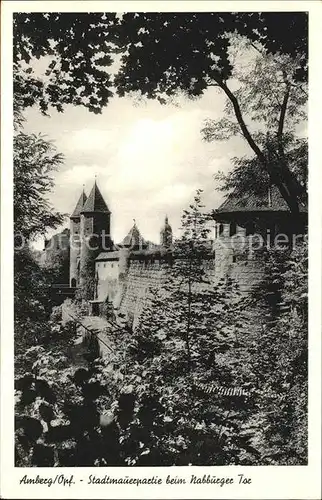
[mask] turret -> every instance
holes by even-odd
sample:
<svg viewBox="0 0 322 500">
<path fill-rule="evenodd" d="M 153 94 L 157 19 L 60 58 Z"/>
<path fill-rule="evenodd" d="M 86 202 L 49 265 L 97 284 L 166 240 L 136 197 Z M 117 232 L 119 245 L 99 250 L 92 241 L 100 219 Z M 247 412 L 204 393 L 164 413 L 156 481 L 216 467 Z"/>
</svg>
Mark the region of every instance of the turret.
<svg viewBox="0 0 322 500">
<path fill-rule="evenodd" d="M 134 223 L 132 227 L 129 232 L 123 240 L 121 244 L 121 246 L 125 248 L 129 248 L 132 250 L 137 250 L 146 249 L 148 245 L 147 244 L 147 243 L 142 236 L 136 224 L 136 222 L 134 219 Z"/>
<path fill-rule="evenodd" d="M 110 232 L 110 221 L 111 213 L 103 198 L 103 197 L 95 181 L 94 185 L 81 211 L 80 229 L 81 235 L 80 270 L 80 281 L 81 285 L 89 284 L 90 280 L 94 280 L 94 260 L 101 251 L 107 251 L 111 249 L 112 242 Z"/>
<path fill-rule="evenodd" d="M 70 267 L 69 278 L 71 287 L 76 287 L 79 282 L 79 274 L 78 270 L 80 257 L 81 245 L 80 225 L 81 215 L 81 211 L 87 199 L 84 189 L 77 203 L 74 210 L 70 216 Z"/>
<path fill-rule="evenodd" d="M 160 245 L 164 247 L 165 248 L 170 248 L 173 240 L 172 229 L 168 221 L 168 217 L 166 214 L 164 226 L 162 228 L 160 232 Z"/>
</svg>

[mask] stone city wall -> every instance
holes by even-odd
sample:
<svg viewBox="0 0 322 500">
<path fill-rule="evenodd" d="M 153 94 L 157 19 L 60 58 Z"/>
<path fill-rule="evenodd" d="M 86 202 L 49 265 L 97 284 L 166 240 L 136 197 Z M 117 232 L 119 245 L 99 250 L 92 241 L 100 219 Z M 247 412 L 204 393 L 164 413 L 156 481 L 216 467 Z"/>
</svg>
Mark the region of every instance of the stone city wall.
<svg viewBox="0 0 322 500">
<path fill-rule="evenodd" d="M 129 262 L 127 271 L 119 281 L 118 285 L 119 289 L 117 299 L 114 303 L 117 309 L 117 313 L 124 317 L 128 323 L 135 327 L 141 314 L 149 287 L 159 286 L 164 275 L 164 265 L 162 261 L 148 262 L 141 262 L 137 260 Z M 249 293 L 256 283 L 260 281 L 263 275 L 263 263 L 234 244 L 232 247 L 228 240 L 226 245 L 220 247 L 215 245 L 215 252 L 214 257 L 204 261 L 204 267 L 212 283 L 216 285 L 220 279 L 232 278 L 237 283 L 239 288 L 242 293 Z"/>
</svg>

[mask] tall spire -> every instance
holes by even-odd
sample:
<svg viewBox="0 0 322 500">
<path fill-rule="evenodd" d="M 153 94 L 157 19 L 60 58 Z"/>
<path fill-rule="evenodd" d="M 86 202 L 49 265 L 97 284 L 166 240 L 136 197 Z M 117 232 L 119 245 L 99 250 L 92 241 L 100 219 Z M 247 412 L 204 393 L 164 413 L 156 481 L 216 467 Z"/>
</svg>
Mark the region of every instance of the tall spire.
<svg viewBox="0 0 322 500">
<path fill-rule="evenodd" d="M 94 185 L 88 197 L 86 202 L 83 207 L 83 208 L 80 213 L 89 213 L 91 212 L 106 213 L 110 214 L 111 213 L 98 187 L 96 182 L 96 178 L 95 177 Z"/>
<path fill-rule="evenodd" d="M 162 247 L 169 248 L 172 244 L 172 240 L 173 238 L 172 233 L 172 229 L 168 221 L 168 215 L 166 215 L 165 218 L 165 222 L 160 232 L 160 243 Z"/>
<path fill-rule="evenodd" d="M 77 203 L 74 210 L 71 215 L 70 217 L 71 219 L 80 217 L 80 214 L 87 199 L 87 197 L 84 190 L 84 184 L 83 186 L 83 190 Z"/>
</svg>

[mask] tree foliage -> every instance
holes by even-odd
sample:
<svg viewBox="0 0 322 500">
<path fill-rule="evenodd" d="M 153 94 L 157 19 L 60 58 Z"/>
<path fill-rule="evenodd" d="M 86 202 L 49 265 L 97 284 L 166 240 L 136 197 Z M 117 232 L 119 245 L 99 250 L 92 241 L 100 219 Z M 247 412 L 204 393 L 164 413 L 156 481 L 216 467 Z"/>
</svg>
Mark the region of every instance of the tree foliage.
<svg viewBox="0 0 322 500">
<path fill-rule="evenodd" d="M 108 13 L 21 13 L 14 15 L 14 56 L 16 80 L 15 85 L 25 107 L 37 102 L 43 111 L 47 111 L 49 104 L 61 111 L 65 104 L 81 104 L 96 112 L 106 105 L 113 89 L 112 83 L 116 84 L 119 93 L 137 90 L 150 95 L 160 90 L 167 93 L 176 92 L 178 88 L 199 95 L 207 86 L 209 80 L 219 75 L 225 80 L 230 77 L 231 69 L 227 54 L 228 42 L 225 35 L 236 31 L 254 41 L 260 41 L 270 53 L 280 52 L 295 56 L 302 55 L 297 72 L 297 79 L 302 80 L 306 78 L 307 52 L 307 15 L 303 13 L 129 13 L 119 15 Z M 46 79 L 39 78 L 30 65 L 33 58 L 47 57 Z M 122 56 L 122 64 L 114 83 L 108 71 L 112 72 L 111 65 L 119 52 Z"/>
<path fill-rule="evenodd" d="M 14 101 L 14 123 L 15 127 L 13 160 L 14 166 L 14 321 L 15 351 L 15 369 L 19 371 L 19 360 L 23 359 L 27 350 L 35 345 L 44 343 L 50 331 L 50 327 L 48 323 L 52 308 L 51 286 L 59 277 L 62 268 L 61 263 L 55 262 L 45 268 L 41 266 L 37 254 L 31 247 L 32 240 L 61 224 L 64 218 L 62 214 L 55 212 L 48 201 L 48 197 L 54 185 L 53 173 L 63 160 L 62 156 L 56 152 L 54 145 L 43 137 L 25 133 L 23 129 L 24 119 L 21 105 L 18 94 Z"/>
<path fill-rule="evenodd" d="M 266 189 L 270 183 L 277 185 L 290 208 L 293 200 L 297 204 L 306 200 L 307 158 L 307 140 L 296 136 L 296 127 L 300 122 L 305 123 L 306 113 L 307 91 L 297 82 L 296 71 L 299 60 L 288 55 L 266 53 L 261 45 L 253 43 L 236 35 L 230 37 L 230 45 L 229 52 L 233 67 L 232 76 L 233 95 L 227 97 L 224 118 L 217 120 L 207 119 L 202 132 L 206 141 L 227 140 L 232 136 L 240 134 L 246 139 L 252 150 L 253 158 L 232 159 L 236 167 L 225 180 L 234 182 L 236 191 L 245 193 L 249 190 L 243 181 L 248 178 L 253 188 L 257 182 L 260 189 Z M 224 189 L 228 186 L 224 183 Z"/>
<path fill-rule="evenodd" d="M 226 193 L 234 192 L 238 195 L 253 194 L 262 196 L 266 194 L 271 182 L 270 178 L 267 172 L 256 156 L 251 157 L 245 156 L 243 157 L 236 157 L 232 158 L 233 168 L 226 174 L 220 171 L 214 175 L 214 179 L 218 182 L 217 189 Z M 293 173 L 304 190 L 307 190 L 308 174 L 308 144 L 306 139 L 296 138 L 291 134 L 284 138 L 284 154 L 290 169 Z M 270 147 L 272 142 L 268 142 L 264 148 L 265 155 L 270 155 L 272 150 Z"/>
<path fill-rule="evenodd" d="M 208 217 L 203 212 L 199 191 L 189 210 L 185 211 L 183 218 L 183 236 L 177 243 L 177 265 L 169 265 L 161 290 L 153 290 L 147 299 L 143 314 L 133 334 L 118 332 L 114 350 L 106 360 L 99 361 L 89 357 L 89 367 L 76 369 L 71 367 L 66 343 L 65 349 L 56 339 L 65 336 L 61 327 L 50 325 L 46 350 L 42 344 L 27 350 L 24 362 L 29 363 L 26 375 L 17 380 L 17 464 L 28 463 L 35 465 L 170 465 L 239 463 L 247 459 L 247 453 L 256 453 L 248 443 L 248 438 L 240 436 L 240 422 L 246 419 L 252 402 L 234 398 L 207 395 L 199 386 L 215 383 L 228 387 L 244 383 L 248 377 L 245 368 L 232 353 L 239 351 L 243 340 L 232 328 L 227 328 L 236 313 L 239 300 L 232 284 L 223 284 L 213 289 L 209 287 L 201 262 L 205 251 L 209 254 L 210 249 L 205 247 L 207 231 L 205 227 Z M 30 437 L 29 429 L 30 421 L 35 428 Z M 72 339 L 69 333 L 65 338 L 69 343 Z M 46 396 L 39 391 L 46 387 Z"/>
<path fill-rule="evenodd" d="M 121 32 L 128 51 L 123 57 L 121 70 L 118 75 L 118 82 L 121 92 L 132 90 L 139 90 L 151 97 L 163 92 L 167 94 L 175 93 L 179 89 L 194 95 L 200 95 L 211 84 L 217 83 L 221 80 L 225 82 L 231 77 L 233 68 L 229 60 L 228 53 L 229 42 L 227 35 L 236 32 L 248 37 L 253 41 L 260 41 L 271 54 L 279 52 L 293 56 L 301 54 L 301 59 L 298 69 L 297 78 L 302 79 L 305 75 L 299 70 L 307 65 L 307 20 L 305 14 L 255 13 L 244 14 L 236 13 L 142 13 L 126 13 L 121 24 Z M 293 26 L 292 35 L 288 38 L 277 31 L 276 25 Z M 153 61 L 153 65 L 146 63 L 149 54 Z M 296 41 L 292 46 L 291 39 Z"/>
<path fill-rule="evenodd" d="M 219 130 L 228 126 L 230 132 L 240 132 L 261 164 L 269 175 L 272 182 L 278 186 L 292 213 L 297 217 L 299 211 L 298 197 L 305 193 L 291 171 L 284 154 L 283 134 L 286 122 L 300 120 L 299 105 L 304 103 L 307 95 L 304 86 L 307 74 L 307 14 L 303 13 L 126 13 L 122 15 L 97 13 L 71 14 L 58 13 L 34 14 L 16 14 L 14 21 L 14 38 L 15 90 L 24 106 L 39 105 L 44 113 L 51 105 L 61 112 L 65 104 L 83 105 L 95 112 L 100 112 L 115 91 L 121 96 L 134 91 L 165 103 L 165 97 L 181 91 L 191 97 L 199 96 L 210 86 L 215 86 L 227 97 L 229 104 L 226 110 L 234 115 L 234 122 L 220 123 Z M 230 56 L 236 34 L 260 52 L 256 65 L 251 72 L 243 76 L 236 72 L 236 61 Z M 265 155 L 262 141 L 258 141 L 247 123 L 248 113 L 254 120 L 263 119 L 270 134 L 272 125 L 276 126 L 278 149 L 277 161 Z M 35 57 L 45 59 L 47 66 L 44 79 L 37 75 L 30 62 Z M 208 138 L 218 134 L 217 125 L 206 126 Z M 245 87 L 235 91 L 231 83 L 237 76 Z"/>
<path fill-rule="evenodd" d="M 235 34 L 228 37 L 229 43 L 228 56 L 232 66 L 231 79 L 231 87 L 238 101 L 241 114 L 247 117 L 248 127 L 252 134 L 257 133 L 254 137 L 261 142 L 266 139 L 267 134 L 273 135 L 279 138 L 280 133 L 293 131 L 295 125 L 306 118 L 307 89 L 305 85 L 298 82 L 296 71 L 300 63 L 301 55 L 293 56 L 286 54 L 274 54 L 267 52 L 259 42 L 253 43 L 247 38 Z M 225 110 L 225 118 L 216 122 L 209 122 L 205 131 L 207 140 L 222 138 L 226 139 L 231 135 L 241 131 L 236 119 L 235 110 L 228 95 Z M 264 132 L 263 138 L 257 136 L 259 132 Z"/>
<path fill-rule="evenodd" d="M 14 137 L 14 231 L 19 241 L 20 235 L 27 240 L 33 237 L 45 234 L 48 229 L 57 227 L 63 220 L 63 216 L 57 212 L 54 211 L 48 201 L 48 197 L 54 185 L 53 178 L 53 173 L 63 161 L 62 155 L 56 152 L 56 147 L 42 136 L 29 135 L 20 130 Z"/>
<path fill-rule="evenodd" d="M 16 362 L 16 466 L 140 466 L 201 465 L 302 465 L 307 463 L 307 246 L 305 242 L 292 250 L 263 250 L 266 256 L 265 273 L 255 296 L 243 297 L 232 280 L 228 279 L 214 285 L 209 276 L 211 251 L 208 236 L 208 221 L 199 190 L 189 208 L 183 213 L 181 237 L 175 242 L 173 251 L 176 258 L 168 262 L 161 286 L 150 289 L 141 315 L 133 332 L 112 325 L 109 334 L 113 350 L 103 359 L 99 358 L 97 338 L 94 331 L 85 341 L 83 355 L 76 352 L 81 348 L 74 324 L 61 325 L 58 314 L 52 314 L 50 322 L 44 315 L 42 331 L 34 316 L 28 321 L 27 344 L 19 351 Z M 244 390 L 233 394 L 226 391 L 233 388 Z"/>
<path fill-rule="evenodd" d="M 34 251 L 27 245 L 25 247 L 14 252 L 14 311 L 15 367 L 17 367 L 16 358 L 25 355 L 25 351 L 31 347 L 39 344 L 46 345 L 45 339 L 50 331 L 51 325 L 49 320 L 54 304 L 52 290 L 52 284 L 60 282 L 64 271 L 65 261 L 48 262 L 45 266 L 40 263 Z"/>
<path fill-rule="evenodd" d="M 262 451 L 262 462 L 268 465 L 284 465 L 307 464 L 307 454 L 308 374 L 308 325 L 307 320 L 308 252 L 307 241 L 296 246 L 293 251 L 271 249 L 267 255 L 265 274 L 256 297 L 262 302 L 261 312 L 266 311 L 266 320 L 262 322 L 262 333 L 258 339 L 257 349 L 252 359 L 252 370 L 257 373 L 259 393 L 258 417 L 261 429 L 258 433 Z"/>
<path fill-rule="evenodd" d="M 51 285 L 60 274 L 62 268 L 57 262 L 45 269 L 41 266 L 37 257 L 30 244 L 37 237 L 44 236 L 49 229 L 54 229 L 64 221 L 64 215 L 55 211 L 49 202 L 48 198 L 54 186 L 53 174 L 63 161 L 63 156 L 57 152 L 54 144 L 41 135 L 29 134 L 24 133 L 24 123 L 23 108 L 20 95 L 16 92 L 14 100 L 13 172 L 14 176 L 14 266 L 14 295 L 15 349 L 22 350 L 27 346 L 38 342 L 46 321 L 49 317 L 52 305 L 50 291 Z"/>
<path fill-rule="evenodd" d="M 270 182 L 276 184 L 296 220 L 299 213 L 299 197 L 305 197 L 305 191 L 290 168 L 284 150 L 284 132 L 291 123 L 301 119 L 301 107 L 306 103 L 307 93 L 303 85 L 305 79 L 307 60 L 307 42 L 303 41 L 307 33 L 305 14 L 284 14 L 277 20 L 278 14 L 263 13 L 235 14 L 216 14 L 167 14 L 163 16 L 126 14 L 123 25 L 126 34 L 128 52 L 123 56 L 121 68 L 115 79 L 122 95 L 130 90 L 139 90 L 148 97 L 164 99 L 165 95 L 171 95 L 182 89 L 188 96 L 198 96 L 211 86 L 215 87 L 227 97 L 226 117 L 218 122 L 209 120 L 204 129 L 206 139 L 221 138 L 238 133 L 244 137 L 256 158 L 270 178 Z M 239 69 L 241 47 L 244 52 L 247 46 L 258 52 L 254 66 L 251 70 L 245 61 L 243 73 Z M 285 36 L 277 35 L 276 26 L 284 23 L 293 27 L 298 38 L 293 47 L 285 41 Z M 264 137 L 250 126 L 249 119 L 253 125 L 260 121 L 264 126 Z M 266 155 L 265 150 L 268 141 L 273 155 Z M 273 143 L 278 146 L 272 151 Z M 236 80 L 240 82 L 236 89 Z M 147 62 L 152 57 L 153 63 Z M 242 39 L 238 34 L 247 37 Z"/>
<path fill-rule="evenodd" d="M 43 251 L 34 252 L 35 256 L 42 268 L 46 271 L 52 272 L 55 275 L 56 283 L 62 283 L 66 284 L 69 283 L 70 257 L 70 230 L 66 228 L 61 232 L 53 236 L 49 240 L 45 240 L 45 247 Z"/>
<path fill-rule="evenodd" d="M 50 105 L 61 112 L 66 104 L 83 105 L 93 112 L 100 112 L 101 108 L 106 105 L 111 94 L 111 81 L 110 76 L 106 69 L 112 65 L 111 46 L 116 33 L 111 31 L 111 26 L 117 25 L 117 18 L 115 14 L 90 13 L 60 13 L 18 13 L 14 17 L 14 89 L 24 107 L 31 106 L 36 102 L 42 111 L 46 113 Z M 45 68 L 43 75 L 34 70 L 31 63 L 35 58 L 44 62 Z"/>
</svg>

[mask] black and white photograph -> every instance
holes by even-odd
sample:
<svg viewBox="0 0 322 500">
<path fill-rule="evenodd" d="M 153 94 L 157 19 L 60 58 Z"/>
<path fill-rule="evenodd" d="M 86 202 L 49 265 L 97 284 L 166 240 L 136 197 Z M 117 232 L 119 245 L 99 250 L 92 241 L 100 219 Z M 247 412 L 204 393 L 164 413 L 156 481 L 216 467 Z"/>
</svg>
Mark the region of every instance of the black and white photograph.
<svg viewBox="0 0 322 500">
<path fill-rule="evenodd" d="M 171 484 L 226 484 L 222 466 L 308 466 L 308 385 L 309 360 L 308 327 L 309 211 L 308 124 L 309 12 L 256 10 L 262 2 L 248 2 L 254 10 L 227 11 L 149 11 L 150 1 L 139 11 L 104 11 L 89 10 L 68 12 L 47 10 L 47 1 L 38 12 L 23 9 L 12 14 L 13 135 L 14 329 L 14 468 L 125 468 L 124 478 L 132 467 L 171 467 Z M 98 470 L 89 477 L 93 483 L 113 484 L 113 469 Z M 180 479 L 180 468 L 200 466 L 188 479 Z M 28 484 L 28 475 L 21 475 L 22 484 Z"/>
</svg>

